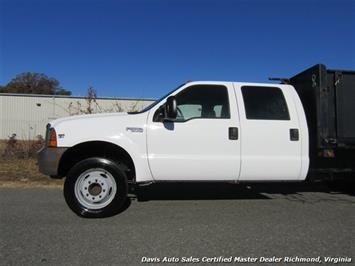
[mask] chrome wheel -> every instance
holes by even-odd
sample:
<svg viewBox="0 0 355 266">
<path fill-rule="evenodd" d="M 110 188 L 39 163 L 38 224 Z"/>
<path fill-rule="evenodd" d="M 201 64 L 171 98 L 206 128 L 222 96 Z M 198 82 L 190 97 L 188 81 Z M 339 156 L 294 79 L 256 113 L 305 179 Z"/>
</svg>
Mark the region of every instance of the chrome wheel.
<svg viewBox="0 0 355 266">
<path fill-rule="evenodd" d="M 75 183 L 75 188 L 74 190 L 76 199 L 78 200 L 81 205 L 88 209 L 100 209 L 106 207 L 114 198 L 116 194 L 117 190 L 117 185 L 115 180 L 111 173 L 103 169 L 99 168 L 95 168 L 93 169 L 89 169 L 82 173 L 77 179 Z"/>
</svg>

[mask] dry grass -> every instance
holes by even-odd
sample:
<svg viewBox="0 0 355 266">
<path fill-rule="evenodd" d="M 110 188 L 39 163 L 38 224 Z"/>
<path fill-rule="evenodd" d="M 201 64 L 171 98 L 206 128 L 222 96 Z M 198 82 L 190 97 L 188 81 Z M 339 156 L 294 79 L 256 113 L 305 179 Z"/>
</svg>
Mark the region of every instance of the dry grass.
<svg viewBox="0 0 355 266">
<path fill-rule="evenodd" d="M 0 187 L 57 187 L 62 186 L 64 180 L 56 180 L 52 179 L 47 176 L 43 175 L 38 171 L 37 160 L 34 158 L 25 158 L 23 159 L 14 157 L 10 157 L 2 156 L 0 159 Z M 6 145 L 6 141 L 0 141 L 0 156 L 5 149 Z"/>
<path fill-rule="evenodd" d="M 0 188 L 49 188 L 62 189 L 63 187 L 62 180 L 57 180 L 48 182 L 40 181 L 28 181 L 24 182 L 12 181 L 1 181 L 0 179 Z"/>
<path fill-rule="evenodd" d="M 38 172 L 36 160 L 31 158 L 29 159 L 2 159 L 0 163 L 0 179 L 3 180 L 19 181 L 30 180 L 37 181 L 46 179 L 47 177 Z"/>
<path fill-rule="evenodd" d="M 6 145 L 6 140 L 0 140 L 0 154 L 2 154 L 5 149 Z"/>
</svg>

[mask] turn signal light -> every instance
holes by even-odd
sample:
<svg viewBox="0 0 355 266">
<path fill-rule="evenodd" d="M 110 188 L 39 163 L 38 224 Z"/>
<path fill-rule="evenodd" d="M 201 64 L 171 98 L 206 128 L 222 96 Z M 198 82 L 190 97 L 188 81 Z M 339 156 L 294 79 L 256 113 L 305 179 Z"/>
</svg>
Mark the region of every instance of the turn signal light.
<svg viewBox="0 0 355 266">
<path fill-rule="evenodd" d="M 51 128 L 49 132 L 49 136 L 48 147 L 57 147 L 57 141 L 56 132 L 54 128 Z"/>
</svg>

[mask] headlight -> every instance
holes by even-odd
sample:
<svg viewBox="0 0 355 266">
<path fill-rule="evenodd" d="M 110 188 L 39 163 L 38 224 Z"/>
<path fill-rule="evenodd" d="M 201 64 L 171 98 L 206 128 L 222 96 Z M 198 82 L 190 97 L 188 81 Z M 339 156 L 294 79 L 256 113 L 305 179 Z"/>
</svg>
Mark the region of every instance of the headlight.
<svg viewBox="0 0 355 266">
<path fill-rule="evenodd" d="M 50 124 L 47 125 L 46 139 L 46 143 L 48 147 L 57 147 L 57 136 L 56 132 L 54 128 L 50 128 Z"/>
</svg>

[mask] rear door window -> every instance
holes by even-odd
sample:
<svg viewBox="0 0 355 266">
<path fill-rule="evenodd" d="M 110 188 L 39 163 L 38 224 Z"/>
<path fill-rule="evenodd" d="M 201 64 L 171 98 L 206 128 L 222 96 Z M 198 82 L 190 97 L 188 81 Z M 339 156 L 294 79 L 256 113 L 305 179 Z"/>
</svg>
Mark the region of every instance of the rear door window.
<svg viewBox="0 0 355 266">
<path fill-rule="evenodd" d="M 276 87 L 252 86 L 244 86 L 241 88 L 245 107 L 246 117 L 247 119 L 264 120 L 290 120 L 289 112 L 285 98 L 281 89 Z"/>
</svg>

